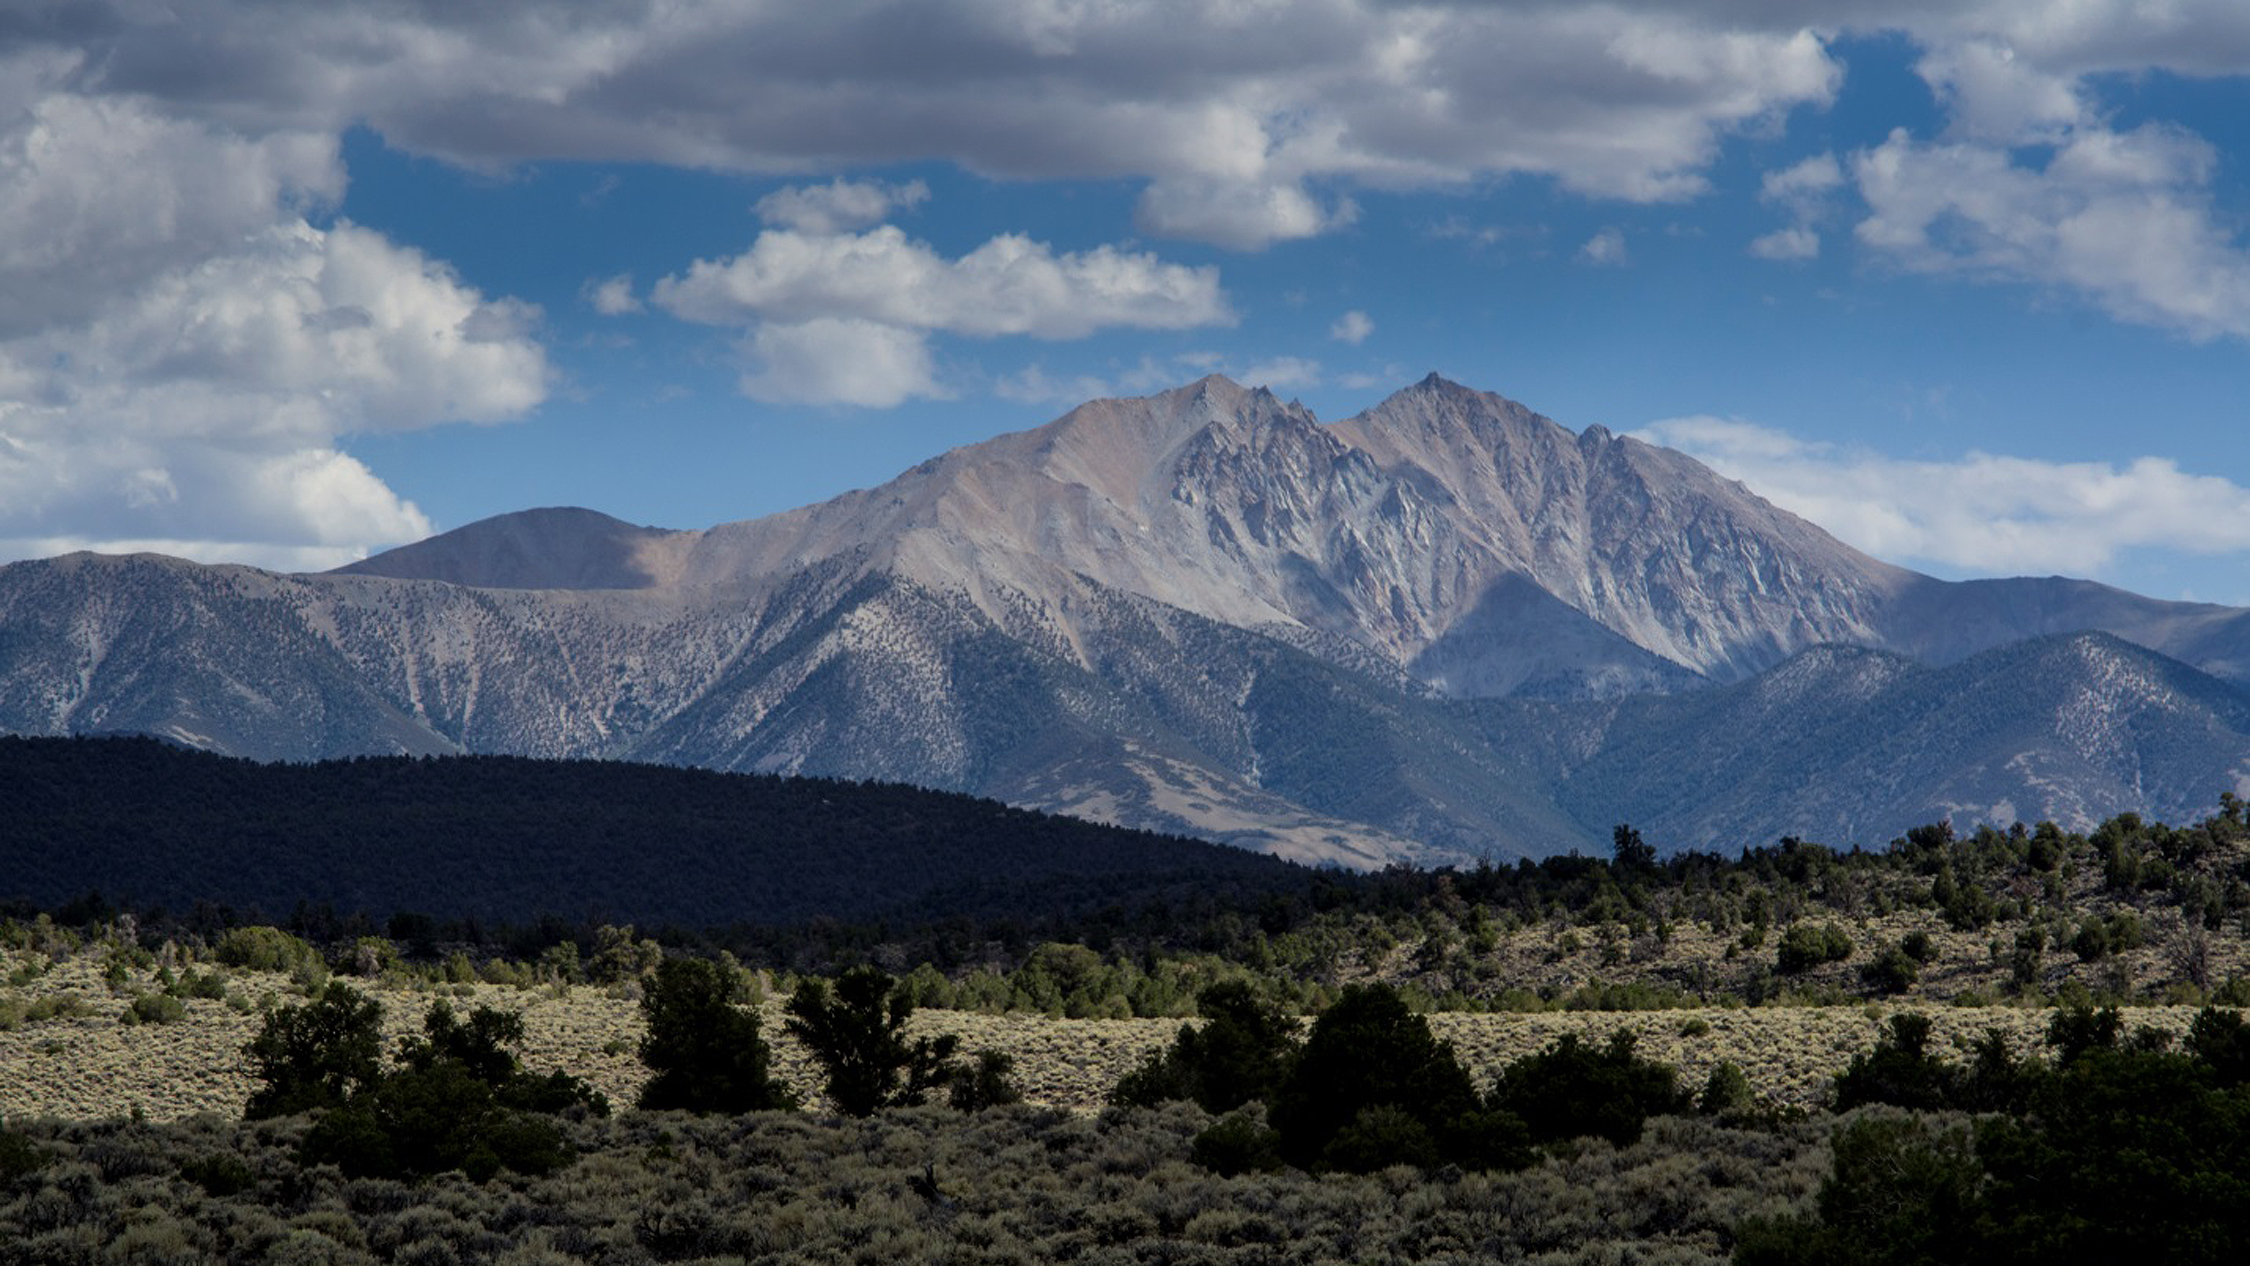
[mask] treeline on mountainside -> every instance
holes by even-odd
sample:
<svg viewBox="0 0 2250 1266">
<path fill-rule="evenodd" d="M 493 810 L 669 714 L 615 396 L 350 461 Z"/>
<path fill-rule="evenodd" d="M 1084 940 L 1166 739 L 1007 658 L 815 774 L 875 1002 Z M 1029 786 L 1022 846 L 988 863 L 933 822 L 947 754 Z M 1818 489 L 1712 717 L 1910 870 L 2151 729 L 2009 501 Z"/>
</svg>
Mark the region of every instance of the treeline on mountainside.
<svg viewBox="0 0 2250 1266">
<path fill-rule="evenodd" d="M 616 762 L 536 760 L 510 757 L 378 758 L 271 765 L 210 755 L 151 739 L 0 739 L 0 832 L 9 860 L 0 895 L 50 907 L 98 887 L 117 899 L 178 910 L 209 902 L 270 922 L 304 903 L 380 918 L 404 909 L 438 917 L 527 924 L 545 915 L 697 928 L 845 920 L 1069 916 L 1112 902 L 1123 878 L 1150 899 L 1256 896 L 1304 882 L 1301 869 L 1241 850 L 1020 810 L 987 800 L 896 785 L 738 774 Z"/>
</svg>

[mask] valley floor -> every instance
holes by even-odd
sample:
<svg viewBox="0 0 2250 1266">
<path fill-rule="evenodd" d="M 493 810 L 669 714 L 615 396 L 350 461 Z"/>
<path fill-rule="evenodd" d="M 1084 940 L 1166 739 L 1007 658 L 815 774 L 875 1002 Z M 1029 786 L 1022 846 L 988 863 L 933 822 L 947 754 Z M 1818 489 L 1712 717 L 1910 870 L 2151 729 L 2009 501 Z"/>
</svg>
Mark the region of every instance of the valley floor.
<svg viewBox="0 0 2250 1266">
<path fill-rule="evenodd" d="M 260 1023 L 259 1003 L 302 1001 L 286 975 L 234 972 L 227 1000 L 187 998 L 183 1018 L 167 1023 L 121 1023 L 130 998 L 155 989 L 144 972 L 113 987 L 94 955 L 65 960 L 33 981 L 0 986 L 0 1003 L 76 998 L 63 1014 L 0 1031 L 0 1117 L 83 1120 L 134 1115 L 162 1123 L 204 1114 L 238 1118 L 253 1086 L 239 1054 Z M 1693 1008 L 1627 1012 L 1434 1013 L 1430 1022 L 1478 1079 L 1570 1032 L 1601 1038 L 1622 1027 L 1638 1035 L 1638 1054 L 1679 1068 L 1680 1084 L 1693 1090 L 1719 1061 L 1735 1062 L 1761 1097 L 1790 1106 L 1815 1107 L 1851 1056 L 1874 1045 L 1886 1016 L 1909 1009 L 1931 1017 L 1934 1049 L 1949 1056 L 1996 1028 L 2019 1054 L 2036 1051 L 2052 1011 L 2026 1006 L 1955 1006 L 1909 999 L 1882 1003 Z M 637 1005 L 625 987 L 515 988 L 483 984 L 405 986 L 355 981 L 383 1005 L 388 1047 L 418 1028 L 432 1001 L 448 997 L 461 1012 L 482 1004 L 523 1015 L 523 1063 L 536 1073 L 557 1067 L 586 1079 L 621 1107 L 632 1103 L 646 1074 L 635 1053 L 644 1026 Z M 1067 1020 L 1026 1013 L 991 1014 L 924 1010 L 912 1017 L 916 1031 L 956 1034 L 965 1053 L 990 1048 L 1013 1056 L 1015 1080 L 1033 1106 L 1096 1113 L 1119 1078 L 1172 1038 L 1181 1022 L 1169 1019 Z M 764 1026 L 780 1075 L 810 1103 L 818 1103 L 817 1078 L 803 1049 L 783 1031 L 778 1003 L 767 1003 Z M 2185 1031 L 2194 1007 L 2154 1006 L 2127 1009 L 2126 1027 Z"/>
</svg>

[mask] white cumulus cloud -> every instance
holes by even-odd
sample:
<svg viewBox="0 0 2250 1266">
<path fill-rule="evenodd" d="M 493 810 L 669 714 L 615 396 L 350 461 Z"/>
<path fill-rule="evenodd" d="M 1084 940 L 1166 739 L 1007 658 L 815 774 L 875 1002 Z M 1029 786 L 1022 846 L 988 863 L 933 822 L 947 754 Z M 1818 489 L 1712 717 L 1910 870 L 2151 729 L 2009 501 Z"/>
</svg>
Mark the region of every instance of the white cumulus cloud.
<svg viewBox="0 0 2250 1266">
<path fill-rule="evenodd" d="M 684 273 L 659 280 L 651 292 L 654 303 L 684 320 L 750 328 L 746 347 L 757 368 L 742 378 L 743 392 L 761 400 L 887 407 L 911 398 L 947 394 L 938 381 L 928 337 L 938 333 L 976 337 L 1026 336 L 1046 340 L 1078 339 L 1110 327 L 1181 329 L 1234 322 L 1214 268 L 1185 266 L 1105 245 L 1085 252 L 1060 252 L 1020 235 L 1003 234 L 951 260 L 890 224 L 861 233 L 811 233 L 779 228 L 761 232 L 746 253 L 722 260 L 698 260 Z M 847 364 L 856 347 L 869 359 L 865 372 L 851 373 Z"/>
<path fill-rule="evenodd" d="M 1748 252 L 1755 257 L 1778 261 L 1792 261 L 1816 258 L 1820 250 L 1820 238 L 1816 231 L 1800 226 L 1793 226 L 1754 238 L 1748 245 Z"/>
<path fill-rule="evenodd" d="M 754 210 L 765 222 L 811 234 L 831 234 L 864 228 L 883 222 L 896 210 L 910 208 L 927 199 L 929 192 L 926 183 L 918 180 L 897 184 L 874 181 L 853 181 L 838 177 L 826 185 L 792 186 L 768 195 L 755 204 Z"/>
<path fill-rule="evenodd" d="M 193 557 L 296 566 L 329 565 L 430 532 L 429 519 L 341 446 L 354 433 L 518 417 L 545 398 L 550 374 L 530 307 L 468 288 L 442 263 L 348 222 L 315 227 L 345 191 L 337 129 L 316 111 L 237 109 L 101 88 L 125 46 L 77 47 L 51 32 L 137 32 L 134 13 L 86 27 L 53 6 L 0 20 L 0 285 L 0 558 L 69 550 L 159 548 Z"/>
<path fill-rule="evenodd" d="M 339 557 L 429 534 L 430 521 L 334 444 L 348 433 L 517 416 L 544 398 L 548 373 L 542 350 L 527 336 L 532 314 L 516 305 L 486 300 L 420 255 L 348 225 L 321 232 L 301 224 L 262 235 L 242 251 L 169 273 L 85 323 L 0 342 L 0 540 L 22 542 L 61 536 L 85 542 L 157 540 L 192 543 L 198 557 L 292 559 L 309 546 Z"/>
<path fill-rule="evenodd" d="M 1832 99 L 1843 70 L 1802 16 L 1763 7 L 1618 0 L 1599 5 L 1388 4 L 1379 0 L 1312 0 L 1288 4 L 1111 4 L 1002 0 L 746 5 L 729 0 L 484 0 L 478 4 L 323 5 L 251 0 L 177 0 L 117 9 L 97 24 L 26 18 L 16 39 L 32 55 L 63 60 L 89 93 L 144 101 L 245 132 L 333 134 L 356 121 L 400 148 L 483 168 L 547 159 L 647 162 L 783 175 L 936 160 L 1007 178 L 1141 181 L 1143 230 L 1253 248 L 1346 223 L 1353 188 L 1468 187 L 1523 174 L 1604 196 L 1651 200 L 1695 193 L 1726 135 Z M 880 223 L 858 185 L 766 208 L 776 226 L 828 232 Z"/>
<path fill-rule="evenodd" d="M 1146 188 L 1136 207 L 1136 222 L 1143 230 L 1164 236 L 1201 240 L 1243 250 L 1258 250 L 1278 242 L 1315 236 L 1356 219 L 1357 209 L 1348 199 L 1325 206 L 1299 185 L 1196 176 L 1162 177 Z"/>
<path fill-rule="evenodd" d="M 1786 227 L 1754 238 L 1746 248 L 1753 257 L 1777 261 L 1802 261 L 1818 257 L 1821 244 L 1820 233 L 1812 226 L 1829 211 L 1832 198 L 1847 182 L 1840 163 L 1832 153 L 1824 152 L 1762 175 L 1760 199 L 1786 208 L 1794 222 Z"/>
<path fill-rule="evenodd" d="M 785 229 L 762 232 L 747 252 L 725 260 L 698 260 L 683 274 L 658 281 L 653 301 L 683 319 L 724 325 L 753 318 L 799 322 L 823 317 L 856 318 L 907 328 L 981 336 L 1024 335 L 1049 339 L 1077 338 L 1111 326 L 1176 329 L 1231 322 L 1215 268 L 1167 264 L 1150 255 L 1103 246 L 1084 252 L 1061 252 L 1014 233 L 995 237 L 965 256 L 951 260 L 888 224 L 861 234 L 813 235 Z"/>
<path fill-rule="evenodd" d="M 1598 266 L 1621 266 L 1628 262 L 1628 249 L 1622 232 L 1614 227 L 1605 227 L 1597 232 L 1579 247 L 1578 258 L 1584 262 Z"/>
<path fill-rule="evenodd" d="M 1761 179 L 1761 197 L 1795 207 L 1817 202 L 1842 186 L 1846 181 L 1840 165 L 1832 153 L 1824 152 L 1803 159 L 1787 167 L 1766 172 Z"/>
<path fill-rule="evenodd" d="M 2250 74 L 2250 9 L 2208 0 L 2149 5 L 2116 0 L 2044 6 L 2027 0 L 1989 0 L 1941 13 L 1900 15 L 1925 48 L 1915 68 L 1935 94 L 1946 121 L 1941 135 L 1921 138 L 1901 128 L 1849 161 L 1851 187 L 1865 205 L 1854 231 L 1860 244 L 1907 271 L 2042 288 L 2080 297 L 2122 321 L 2174 329 L 2192 338 L 2250 337 L 2250 258 L 2236 214 L 2221 208 L 2214 185 L 2218 154 L 2209 141 L 2161 120 L 2121 128 L 2101 103 L 2098 75 L 2166 70 L 2188 74 Z"/>
<path fill-rule="evenodd" d="M 1280 356 L 1252 364 L 1234 375 L 1246 386 L 1262 386 L 1279 391 L 1320 385 L 1323 377 L 1322 366 L 1318 361 L 1294 356 Z"/>
<path fill-rule="evenodd" d="M 582 291 L 583 298 L 597 313 L 607 316 L 623 315 L 643 311 L 643 304 L 635 292 L 630 275 L 621 274 L 608 278 L 589 281 Z"/>
<path fill-rule="evenodd" d="M 232 249 L 239 241 L 276 223 L 277 216 L 333 200 L 345 187 L 334 136 L 291 131 L 247 139 L 204 124 L 161 116 L 140 102 L 36 91 L 13 117 L 0 112 L 0 338 L 87 317 L 122 292 L 135 289 L 153 275 Z M 26 71 L 0 61 L 0 78 Z"/>
<path fill-rule="evenodd" d="M 1347 311 L 1336 319 L 1331 325 L 1329 333 L 1332 339 L 1354 345 L 1362 343 L 1375 330 L 1375 324 L 1365 312 L 1356 309 Z"/>
<path fill-rule="evenodd" d="M 2056 462 L 1973 451 L 1951 460 L 1900 459 L 1864 448 L 1805 441 L 1785 432 L 1733 419 L 1689 416 L 1657 422 L 1635 433 L 1640 438 L 1681 450 L 1862 550 L 1901 563 L 1935 564 L 1988 574 L 2101 574 L 2122 550 L 2150 546 L 2212 554 L 2250 549 L 2250 489 L 2219 476 L 2188 473 L 2171 460 L 2144 456 L 2126 463 Z"/>
<path fill-rule="evenodd" d="M 2216 154 L 2207 142 L 2169 126 L 2149 124 L 2122 133 L 2097 125 L 2075 130 L 2040 160 L 2021 160 L 2011 148 L 1993 143 L 1918 141 L 1900 130 L 1855 160 L 1854 175 L 1869 212 L 1855 228 L 1859 240 L 1908 270 L 2061 287 L 2085 296 L 2121 320 L 2176 329 L 2193 337 L 2250 336 L 2250 255 L 2215 215 L 2210 186 Z"/>
<path fill-rule="evenodd" d="M 760 324 L 749 336 L 747 350 L 753 367 L 741 378 L 740 388 L 747 397 L 771 403 L 840 404 L 871 408 L 890 408 L 913 398 L 937 398 L 949 394 L 939 384 L 926 338 L 918 331 L 858 318 L 818 317 L 801 322 Z"/>
</svg>

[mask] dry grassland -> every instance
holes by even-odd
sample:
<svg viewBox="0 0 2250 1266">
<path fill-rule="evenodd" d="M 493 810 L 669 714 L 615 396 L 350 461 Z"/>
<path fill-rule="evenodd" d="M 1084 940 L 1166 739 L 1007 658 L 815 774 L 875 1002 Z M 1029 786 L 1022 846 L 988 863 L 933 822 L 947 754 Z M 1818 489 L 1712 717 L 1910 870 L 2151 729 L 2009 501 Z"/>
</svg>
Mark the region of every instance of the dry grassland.
<svg viewBox="0 0 2250 1266">
<path fill-rule="evenodd" d="M 215 1000 L 189 999 L 184 1020 L 168 1024 L 123 1024 L 117 1018 L 134 995 L 155 990 L 145 975 L 112 992 L 93 955 L 63 961 L 28 984 L 0 987 L 0 998 L 23 1002 L 72 993 L 88 1004 L 84 1015 L 26 1022 L 0 1034 L 0 1116 L 93 1119 L 141 1113 L 154 1122 L 202 1114 L 238 1116 L 253 1084 L 241 1066 L 240 1050 L 258 1029 L 260 1014 Z M 1930 1015 L 1938 1049 L 1964 1044 L 1997 1027 L 2019 1051 L 2035 1048 L 2051 1014 L 2042 1009 L 1913 1004 L 1718 1008 L 1623 1013 L 1435 1014 L 1430 1021 L 1479 1078 L 1572 1032 L 1597 1041 L 1620 1027 L 1638 1034 L 1640 1053 L 1678 1066 L 1683 1085 L 1694 1089 L 1722 1059 L 1740 1066 L 1757 1092 L 1781 1103 L 1812 1106 L 1852 1055 L 1873 1045 L 1884 1017 L 1904 1009 Z M 418 1029 L 429 1004 L 445 996 L 459 1012 L 484 1004 L 523 1015 L 523 1060 L 534 1072 L 559 1067 L 585 1078 L 621 1107 L 631 1104 L 645 1075 L 634 1054 L 642 1029 L 636 1002 L 624 988 L 518 989 L 489 985 L 407 987 L 354 981 L 383 1004 L 390 1041 Z M 924 1011 L 913 1018 L 917 1031 L 958 1034 L 964 1053 L 989 1048 L 1014 1056 L 1016 1079 L 1030 1102 L 1084 1112 L 1096 1110 L 1119 1077 L 1172 1037 L 1178 1020 L 1061 1020 L 1035 1015 Z M 817 1079 L 803 1051 L 781 1031 L 780 1006 L 769 1001 L 763 1014 L 780 1075 L 815 1104 Z M 285 977 L 239 971 L 230 978 L 230 992 L 247 1003 L 301 1001 Z M 2193 1008 L 2155 1007 L 2131 1010 L 2126 1023 L 2184 1031 Z"/>
</svg>

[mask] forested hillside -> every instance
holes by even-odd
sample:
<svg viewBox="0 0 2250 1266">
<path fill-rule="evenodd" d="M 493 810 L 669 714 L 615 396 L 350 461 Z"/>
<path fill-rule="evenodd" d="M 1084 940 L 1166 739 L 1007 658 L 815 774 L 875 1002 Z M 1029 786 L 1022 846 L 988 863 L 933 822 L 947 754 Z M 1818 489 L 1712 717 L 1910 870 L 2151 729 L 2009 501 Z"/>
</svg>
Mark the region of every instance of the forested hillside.
<svg viewBox="0 0 2250 1266">
<path fill-rule="evenodd" d="M 1085 911 L 1115 901 L 1122 876 L 1141 900 L 1255 894 L 1304 883 L 1309 871 L 1241 850 L 1014 809 L 990 800 L 884 784 L 732 774 L 626 763 L 489 757 L 381 758 L 271 765 L 215 756 L 148 739 L 55 740 L 0 737 L 0 898 L 52 905 L 98 889 L 107 899 L 183 912 L 202 902 L 278 919 L 304 906 L 384 918 L 404 910 L 446 919 L 526 922 L 542 917 L 707 927 L 917 915 L 1036 917 Z"/>
</svg>

